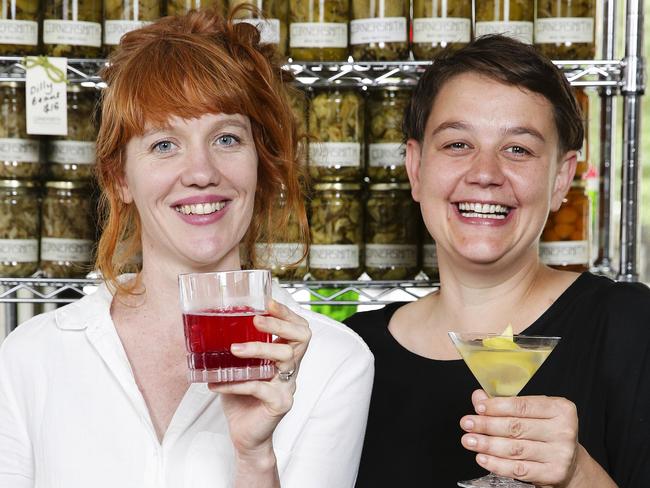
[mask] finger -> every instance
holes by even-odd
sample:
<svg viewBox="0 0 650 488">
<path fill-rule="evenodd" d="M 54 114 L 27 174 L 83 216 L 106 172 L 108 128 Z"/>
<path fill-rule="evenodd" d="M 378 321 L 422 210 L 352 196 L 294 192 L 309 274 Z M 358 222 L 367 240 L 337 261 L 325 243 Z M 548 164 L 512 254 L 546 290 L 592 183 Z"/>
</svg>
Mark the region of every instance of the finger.
<svg viewBox="0 0 650 488">
<path fill-rule="evenodd" d="M 483 404 L 484 401 L 489 399 L 489 397 L 485 391 L 481 389 L 476 389 L 472 394 L 471 400 L 476 412 L 480 414 L 485 411 L 485 407 Z M 480 411 L 477 409 L 478 405 L 482 407 Z"/>
<path fill-rule="evenodd" d="M 512 439 L 474 434 L 465 434 L 461 439 L 462 445 L 469 450 L 505 459 L 520 460 L 528 460 L 538 462 L 548 462 L 553 460 L 554 453 L 549 451 L 547 443 L 527 440 Z"/>
<path fill-rule="evenodd" d="M 492 398 L 478 402 L 475 406 L 477 412 L 492 416 L 515 417 L 528 418 L 549 419 L 557 417 L 577 418 L 577 412 L 575 404 L 564 398 L 543 396 L 525 396 L 521 397 L 498 397 Z"/>
<path fill-rule="evenodd" d="M 244 382 L 222 383 L 212 383 L 208 384 L 209 390 L 222 394 L 250 396 L 256 398 L 262 402 L 272 416 L 282 416 L 290 410 L 293 404 L 293 393 L 295 389 L 294 383 L 287 382 L 283 383 L 272 383 L 261 381 L 248 381 Z M 290 388 L 278 388 L 277 384 L 290 385 Z"/>
<path fill-rule="evenodd" d="M 529 419 L 514 417 L 493 417 L 486 415 L 467 415 L 462 418 L 460 424 L 462 429 L 469 433 L 482 434 L 513 439 L 525 439 L 539 441 L 551 441 L 559 438 L 557 426 L 555 428 L 551 421 L 544 419 Z"/>
<path fill-rule="evenodd" d="M 303 344 L 308 343 L 311 337 L 311 332 L 306 322 L 302 319 L 298 322 L 290 322 L 286 320 L 268 316 L 258 315 L 254 317 L 254 324 L 257 329 L 277 336 L 288 342 L 295 342 Z"/>
<path fill-rule="evenodd" d="M 307 323 L 305 319 L 291 310 L 290 308 L 283 304 L 272 299 L 268 302 L 268 311 L 271 316 L 290 322 L 297 323 L 303 323 L 307 326 Z"/>
<path fill-rule="evenodd" d="M 544 472 L 547 467 L 546 463 L 539 463 L 532 461 L 513 460 L 501 458 L 484 454 L 477 454 L 476 459 L 477 463 L 485 469 L 497 475 L 518 479 L 524 481 L 534 481 L 538 485 L 542 485 L 546 484 L 546 479 Z"/>
<path fill-rule="evenodd" d="M 294 349 L 291 345 L 282 343 L 247 342 L 232 344 L 231 349 L 232 354 L 241 358 L 252 358 L 267 359 L 277 362 L 293 362 L 295 353 Z"/>
</svg>

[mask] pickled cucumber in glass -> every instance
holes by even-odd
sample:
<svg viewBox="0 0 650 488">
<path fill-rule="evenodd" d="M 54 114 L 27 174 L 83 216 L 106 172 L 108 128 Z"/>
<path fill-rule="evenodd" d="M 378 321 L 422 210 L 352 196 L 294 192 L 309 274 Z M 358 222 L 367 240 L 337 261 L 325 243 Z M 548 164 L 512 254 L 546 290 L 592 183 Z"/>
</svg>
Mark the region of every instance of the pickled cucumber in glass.
<svg viewBox="0 0 650 488">
<path fill-rule="evenodd" d="M 410 90 L 394 88 L 385 88 L 372 91 L 368 99 L 368 141 L 367 152 L 368 156 L 367 175 L 373 183 L 382 182 L 409 181 L 404 164 L 405 151 L 403 143 L 402 122 L 406 108 L 410 100 Z"/>
<path fill-rule="evenodd" d="M 317 280 L 355 280 L 360 276 L 363 270 L 363 209 L 360 192 L 361 186 L 357 184 L 347 183 L 319 183 L 314 186 L 313 196 L 310 204 L 311 212 L 310 224 L 311 240 L 309 259 L 309 267 L 311 275 Z"/>
<path fill-rule="evenodd" d="M 411 196 L 409 183 L 381 183 L 370 185 L 370 194 L 366 203 L 365 220 L 366 231 L 365 238 L 365 271 L 373 280 L 409 280 L 415 278 L 419 270 L 418 264 L 419 230 L 419 210 Z"/>
<path fill-rule="evenodd" d="M 29 277 L 38 270 L 39 222 L 39 202 L 36 184 L 31 181 L 9 180 L 0 180 L 0 277 Z"/>
<path fill-rule="evenodd" d="M 500 34 L 508 36 L 529 44 L 533 44 L 534 16 L 534 0 L 476 0 L 476 19 L 474 36 L 478 37 L 489 34 Z"/>
<path fill-rule="evenodd" d="M 350 39 L 351 55 L 355 60 L 372 61 L 386 60 L 391 61 L 408 59 L 409 50 L 408 37 L 409 0 L 353 0 L 351 4 Z"/>
<path fill-rule="evenodd" d="M 289 25 L 289 56 L 296 61 L 346 61 L 348 56 L 348 34 L 349 0 L 290 0 Z"/>
<path fill-rule="evenodd" d="M 38 54 L 38 36 L 39 4 L 38 0 L 4 0 L 0 12 L 0 56 L 17 56 Z"/>
<path fill-rule="evenodd" d="M 281 55 L 286 55 L 288 30 L 287 26 L 288 20 L 289 0 L 229 0 L 229 11 L 232 12 L 240 5 L 248 5 L 254 7 L 256 10 L 241 9 L 237 11 L 236 18 L 243 20 L 257 26 L 260 31 L 261 37 L 261 42 L 275 45 Z M 258 16 L 256 12 L 262 12 L 262 17 Z"/>
<path fill-rule="evenodd" d="M 165 9 L 166 15 L 183 15 L 193 9 L 210 8 L 216 9 L 216 11 L 224 15 L 225 15 L 227 10 L 226 5 L 226 0 L 166 0 L 166 7 Z"/>
<path fill-rule="evenodd" d="M 471 2 L 464 0 L 413 0 L 413 35 L 412 50 L 416 60 L 430 60 L 444 48 L 457 49 L 469 43 L 471 39 L 471 27 L 472 13 Z"/>
<path fill-rule="evenodd" d="M 122 36 L 128 32 L 144 26 L 160 18 L 162 10 L 162 0 L 137 0 L 133 2 L 129 0 L 104 0 L 104 19 L 103 42 L 107 52 L 112 51 L 119 43 Z"/>
<path fill-rule="evenodd" d="M 47 55 L 55 57 L 80 58 L 97 58 L 101 56 L 102 34 L 102 0 L 44 0 L 43 8 L 44 12 L 43 30 L 42 35 L 44 48 Z"/>
<path fill-rule="evenodd" d="M 363 98 L 358 91 L 351 89 L 341 89 L 335 88 L 316 92 L 311 101 L 309 111 L 309 130 L 310 134 L 309 153 L 309 174 L 315 181 L 359 181 L 363 175 L 364 109 Z"/>
<path fill-rule="evenodd" d="M 562 60 L 592 60 L 595 55 L 595 28 L 596 0 L 537 0 L 537 18 L 535 22 L 535 44 L 540 51 L 551 59 Z"/>
<path fill-rule="evenodd" d="M 26 124 L 25 88 L 23 83 L 13 82 L 0 83 L 0 179 L 36 179 L 41 175 L 40 152 L 40 140 L 37 136 L 27 135 Z"/>
</svg>

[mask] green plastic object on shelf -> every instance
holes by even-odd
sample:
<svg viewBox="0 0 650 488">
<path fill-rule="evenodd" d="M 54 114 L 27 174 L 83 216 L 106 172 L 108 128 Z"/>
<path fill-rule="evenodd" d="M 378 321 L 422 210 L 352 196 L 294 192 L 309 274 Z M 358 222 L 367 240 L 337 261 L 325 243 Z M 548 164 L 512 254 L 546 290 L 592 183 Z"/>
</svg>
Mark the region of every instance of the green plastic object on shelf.
<svg viewBox="0 0 650 488">
<path fill-rule="evenodd" d="M 316 312 L 323 314 L 337 321 L 342 321 L 354 314 L 357 310 L 357 305 L 346 305 L 328 304 L 326 305 L 310 305 L 311 309 Z M 332 302 L 341 301 L 357 301 L 359 297 L 358 292 L 350 290 L 333 299 Z M 315 292 L 324 297 L 329 297 L 341 291 L 341 288 L 319 288 Z M 312 294 L 310 298 L 311 301 L 317 301 L 320 299 Z"/>
</svg>

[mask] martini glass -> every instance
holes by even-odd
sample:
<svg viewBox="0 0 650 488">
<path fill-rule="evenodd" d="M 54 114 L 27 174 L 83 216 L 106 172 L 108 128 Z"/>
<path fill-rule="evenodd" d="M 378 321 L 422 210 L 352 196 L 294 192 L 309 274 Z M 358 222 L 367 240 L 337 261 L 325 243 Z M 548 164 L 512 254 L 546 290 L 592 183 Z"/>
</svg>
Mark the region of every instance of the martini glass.
<svg viewBox="0 0 650 488">
<path fill-rule="evenodd" d="M 517 396 L 550 354 L 559 341 L 560 337 L 552 337 L 474 333 L 449 332 L 449 336 L 465 362 L 482 387 L 490 397 L 512 397 Z M 458 486 L 466 488 L 534 488 L 534 485 L 490 473 L 484 477 L 466 481 L 459 481 Z"/>
</svg>

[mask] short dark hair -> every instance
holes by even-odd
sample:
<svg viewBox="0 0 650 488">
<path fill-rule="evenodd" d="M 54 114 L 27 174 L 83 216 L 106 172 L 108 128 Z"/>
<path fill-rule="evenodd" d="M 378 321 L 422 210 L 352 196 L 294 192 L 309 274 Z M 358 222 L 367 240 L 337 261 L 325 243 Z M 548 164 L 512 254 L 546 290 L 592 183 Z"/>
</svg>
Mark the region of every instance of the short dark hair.
<svg viewBox="0 0 650 488">
<path fill-rule="evenodd" d="M 579 150 L 583 144 L 584 130 L 581 111 L 570 85 L 565 76 L 552 62 L 529 45 L 502 35 L 486 35 L 479 38 L 457 51 L 445 50 L 436 57 L 420 78 L 405 114 L 403 128 L 405 139 L 414 139 L 421 143 L 423 142 L 425 127 L 437 95 L 445 83 L 455 76 L 466 73 L 476 73 L 506 84 L 521 87 L 545 97 L 552 104 L 561 152 Z"/>
</svg>

